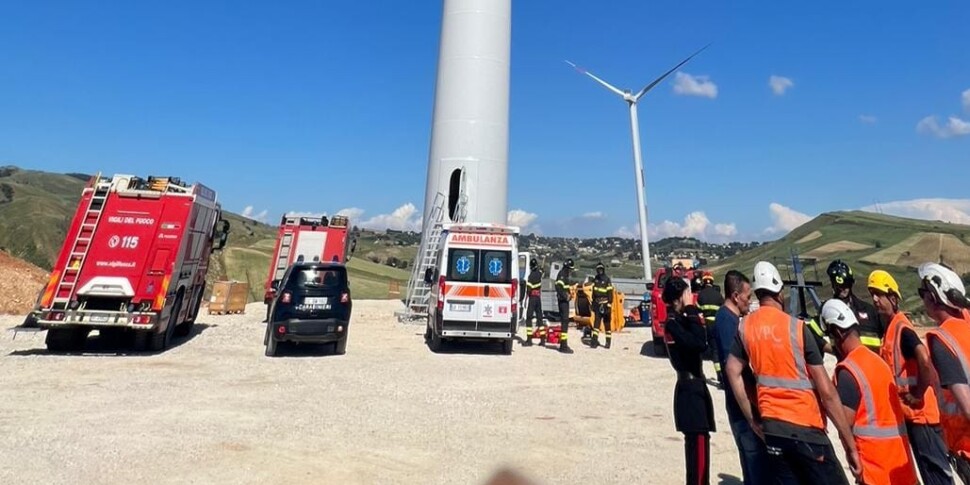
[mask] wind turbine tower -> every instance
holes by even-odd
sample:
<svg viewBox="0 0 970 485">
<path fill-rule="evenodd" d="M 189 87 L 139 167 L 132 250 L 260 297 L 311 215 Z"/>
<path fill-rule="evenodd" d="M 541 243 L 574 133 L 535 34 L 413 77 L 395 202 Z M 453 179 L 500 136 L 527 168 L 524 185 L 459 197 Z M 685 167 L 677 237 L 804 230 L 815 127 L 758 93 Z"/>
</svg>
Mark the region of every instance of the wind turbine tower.
<svg viewBox="0 0 970 485">
<path fill-rule="evenodd" d="M 620 90 L 602 79 L 569 61 L 565 62 L 581 73 L 588 76 L 622 98 L 628 105 L 632 132 L 635 179 L 638 207 L 639 227 L 642 250 L 641 254 L 645 280 L 650 281 L 652 277 L 649 250 L 649 242 L 647 230 L 647 209 L 645 197 L 645 180 L 642 163 L 637 112 L 637 104 L 644 95 L 670 75 L 709 46 L 705 46 L 647 85 L 635 94 L 628 90 Z"/>
</svg>

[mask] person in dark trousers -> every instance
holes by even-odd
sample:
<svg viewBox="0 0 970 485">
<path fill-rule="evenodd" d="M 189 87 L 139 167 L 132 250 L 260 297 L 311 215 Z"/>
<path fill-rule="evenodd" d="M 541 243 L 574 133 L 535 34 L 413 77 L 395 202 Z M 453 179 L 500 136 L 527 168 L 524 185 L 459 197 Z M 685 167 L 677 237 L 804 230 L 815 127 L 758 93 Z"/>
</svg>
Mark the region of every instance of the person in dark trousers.
<svg viewBox="0 0 970 485">
<path fill-rule="evenodd" d="M 863 345 L 879 354 L 882 345 L 882 341 L 887 325 L 882 322 L 878 313 L 873 305 L 859 298 L 854 294 L 853 287 L 855 281 L 853 271 L 847 263 L 841 260 L 834 260 L 828 267 L 826 272 L 830 279 L 834 297 L 846 303 L 853 311 L 859 323 L 859 327 Z"/>
<path fill-rule="evenodd" d="M 724 299 L 719 288 L 714 283 L 714 278 L 712 273 L 708 271 L 704 271 L 701 279 L 702 285 L 697 297 L 697 304 L 703 314 L 708 337 L 708 349 L 704 356 L 705 360 L 713 362 L 717 379 L 717 384 L 720 389 L 723 385 L 723 378 L 721 366 L 716 354 L 716 347 L 713 342 L 714 334 L 713 329 L 716 315 L 720 308 L 724 303 Z"/>
<path fill-rule="evenodd" d="M 826 415 L 837 430 L 853 474 L 857 480 L 861 478 L 860 461 L 852 432 L 837 392 L 824 366 L 823 357 L 812 334 L 802 320 L 784 312 L 782 295 L 783 281 L 777 269 L 770 263 L 762 261 L 755 264 L 752 288 L 761 305 L 741 322 L 726 365 L 726 377 L 740 408 L 754 431 L 765 440 L 771 476 L 783 483 L 811 485 L 848 483 L 831 442 L 826 433 Z M 756 379 L 753 389 L 743 377 L 744 367 L 749 367 Z"/>
<path fill-rule="evenodd" d="M 730 348 L 737 336 L 740 319 L 747 315 L 750 307 L 751 287 L 750 280 L 739 271 L 731 270 L 726 275 L 724 280 L 725 302 L 716 313 L 713 328 L 713 339 L 718 362 L 721 368 L 725 368 Z M 769 482 L 768 456 L 764 443 L 750 426 L 741 410 L 730 386 L 723 386 L 727 414 L 732 433 L 739 452 L 744 485 L 758 485 Z M 747 384 L 754 386 L 754 377 L 749 368 L 745 370 L 742 375 Z"/>
<path fill-rule="evenodd" d="M 571 271 L 573 270 L 574 264 L 572 259 L 568 259 L 558 274 L 555 282 L 557 299 L 561 323 L 560 346 L 560 352 L 572 355 L 573 351 L 568 345 L 568 329 L 570 317 L 569 309 L 570 295 L 570 288 L 572 284 L 570 280 Z"/>
<path fill-rule="evenodd" d="M 674 418 L 676 430 L 684 434 L 685 444 L 686 474 L 686 485 L 710 485 L 710 433 L 716 431 L 712 399 L 703 374 L 702 355 L 707 347 L 707 335 L 701 311 L 694 305 L 689 283 L 682 278 L 670 278 L 665 284 L 662 296 L 664 303 L 671 305 L 675 316 L 670 319 L 666 328 L 676 345 L 670 346 L 669 355 L 671 363 L 677 374 L 677 380 L 674 391 Z"/>
<path fill-rule="evenodd" d="M 530 272 L 526 282 L 526 295 L 528 299 L 528 303 L 526 313 L 526 339 L 523 346 L 531 346 L 533 337 L 536 336 L 540 339 L 540 345 L 544 345 L 546 337 L 546 328 L 543 318 L 541 300 L 541 283 L 543 274 L 537 260 L 533 259 L 530 262 Z M 533 334 L 533 318 L 535 318 L 538 331 Z"/>
<path fill-rule="evenodd" d="M 594 319 L 590 344 L 591 349 L 599 347 L 599 328 L 602 321 L 604 327 L 606 339 L 605 349 L 611 348 L 612 332 L 611 333 L 612 304 L 614 293 L 614 288 L 610 279 L 606 274 L 604 265 L 601 263 L 596 266 L 596 275 L 594 279 L 592 289 L 593 297 L 592 306 L 593 304 Z"/>
</svg>

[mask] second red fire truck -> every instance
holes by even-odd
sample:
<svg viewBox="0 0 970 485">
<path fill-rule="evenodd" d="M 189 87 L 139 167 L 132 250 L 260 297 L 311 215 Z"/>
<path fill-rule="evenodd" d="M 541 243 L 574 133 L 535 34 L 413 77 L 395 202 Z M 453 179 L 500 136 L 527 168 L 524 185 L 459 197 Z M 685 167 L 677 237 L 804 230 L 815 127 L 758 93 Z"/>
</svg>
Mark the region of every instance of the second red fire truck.
<svg viewBox="0 0 970 485">
<path fill-rule="evenodd" d="M 350 240 L 350 222 L 348 217 L 339 215 L 327 216 L 308 216 L 286 214 L 281 219 L 278 235 L 265 286 L 264 302 L 267 306 L 267 318 L 269 309 L 276 294 L 276 288 L 288 267 L 294 263 L 303 262 L 346 263 L 354 249 L 354 245 Z"/>
<path fill-rule="evenodd" d="M 174 335 L 188 335 L 201 306 L 211 251 L 223 248 L 228 238 L 229 223 L 221 218 L 221 209 L 213 190 L 201 184 L 188 185 L 175 178 L 120 175 L 109 178 L 98 176 L 92 178 L 84 189 L 64 242 L 35 314 L 40 328 L 47 329 L 46 345 L 51 351 L 74 351 L 82 349 L 91 330 L 98 330 L 103 335 L 133 334 L 136 349 L 163 350 L 169 346 Z"/>
</svg>

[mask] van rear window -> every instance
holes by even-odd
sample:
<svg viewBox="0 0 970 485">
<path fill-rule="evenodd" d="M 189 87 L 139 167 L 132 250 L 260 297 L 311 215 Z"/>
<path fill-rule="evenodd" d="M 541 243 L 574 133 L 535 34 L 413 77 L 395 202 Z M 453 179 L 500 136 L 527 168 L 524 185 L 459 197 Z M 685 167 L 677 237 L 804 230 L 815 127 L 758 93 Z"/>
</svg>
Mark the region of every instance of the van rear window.
<svg viewBox="0 0 970 485">
<path fill-rule="evenodd" d="M 511 283 L 510 272 L 510 252 L 506 251 L 483 251 L 482 258 L 481 281 L 485 283 Z"/>
<path fill-rule="evenodd" d="M 448 259 L 448 281 L 489 283 L 496 284 L 506 284 L 511 282 L 511 251 L 500 251 L 465 249 L 455 249 L 449 250 Z"/>
<path fill-rule="evenodd" d="M 467 249 L 453 249 L 449 251 L 449 260 L 448 281 L 473 282 L 478 282 L 478 251 Z"/>
</svg>

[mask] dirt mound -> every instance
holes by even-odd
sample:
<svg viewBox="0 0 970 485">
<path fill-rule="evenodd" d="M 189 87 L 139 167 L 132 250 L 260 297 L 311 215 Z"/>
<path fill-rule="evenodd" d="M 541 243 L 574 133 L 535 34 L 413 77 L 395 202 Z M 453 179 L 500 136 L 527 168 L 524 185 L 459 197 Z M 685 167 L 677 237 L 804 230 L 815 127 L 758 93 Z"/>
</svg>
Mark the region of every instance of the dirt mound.
<svg viewBox="0 0 970 485">
<path fill-rule="evenodd" d="M 3 251 L 0 251 L 0 314 L 11 314 L 24 315 L 32 309 L 39 293 L 43 288 L 47 281 L 48 276 L 46 271 L 25 261 L 18 259 Z"/>
</svg>

